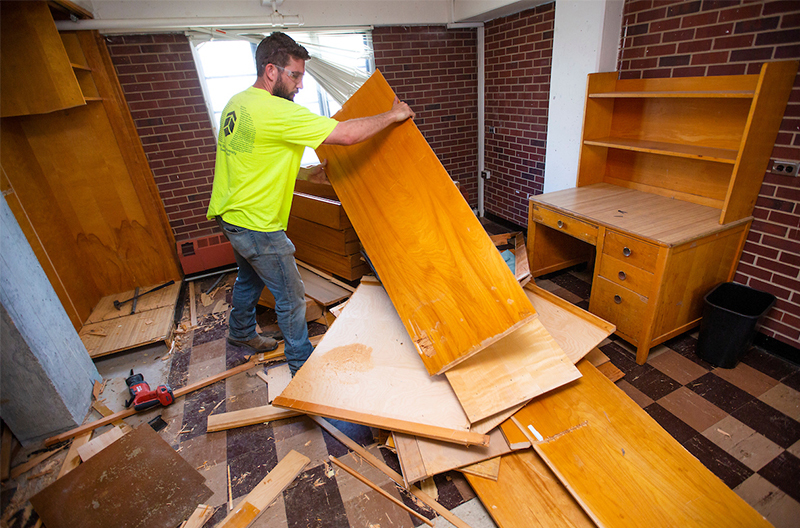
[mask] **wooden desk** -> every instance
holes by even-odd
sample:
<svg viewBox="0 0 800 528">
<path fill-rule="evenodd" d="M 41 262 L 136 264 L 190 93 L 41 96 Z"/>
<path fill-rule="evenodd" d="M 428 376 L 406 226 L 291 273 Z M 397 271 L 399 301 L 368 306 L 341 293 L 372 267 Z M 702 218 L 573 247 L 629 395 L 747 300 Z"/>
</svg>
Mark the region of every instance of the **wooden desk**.
<svg viewBox="0 0 800 528">
<path fill-rule="evenodd" d="M 703 296 L 717 284 L 733 278 L 752 218 L 748 217 L 723 225 L 719 224 L 719 209 L 603 183 L 534 196 L 530 199 L 528 245 L 531 272 L 534 277 L 592 259 L 594 249 L 594 269 L 589 311 L 616 325 L 618 335 L 637 346 L 637 363 L 644 364 L 651 348 L 698 325 L 702 314 Z"/>
</svg>

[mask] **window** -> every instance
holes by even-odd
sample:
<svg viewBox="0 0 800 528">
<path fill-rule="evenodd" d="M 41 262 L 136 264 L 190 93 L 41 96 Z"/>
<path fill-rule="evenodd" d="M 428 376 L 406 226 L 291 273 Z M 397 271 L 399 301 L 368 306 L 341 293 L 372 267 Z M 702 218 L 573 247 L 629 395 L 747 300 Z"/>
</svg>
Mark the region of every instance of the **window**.
<svg viewBox="0 0 800 528">
<path fill-rule="evenodd" d="M 366 31 L 333 32 L 286 32 L 307 49 L 313 58 L 307 62 L 303 86 L 294 101 L 321 115 L 332 116 L 341 108 L 341 104 L 364 82 L 374 68 L 371 35 Z M 215 133 L 217 134 L 222 111 L 230 98 L 253 84 L 256 79 L 255 51 L 258 43 L 264 35 L 238 35 L 227 33 L 225 39 L 210 39 L 210 34 L 193 32 L 189 34 Z M 319 162 L 313 150 L 306 149 L 302 163 L 306 165 Z"/>
</svg>

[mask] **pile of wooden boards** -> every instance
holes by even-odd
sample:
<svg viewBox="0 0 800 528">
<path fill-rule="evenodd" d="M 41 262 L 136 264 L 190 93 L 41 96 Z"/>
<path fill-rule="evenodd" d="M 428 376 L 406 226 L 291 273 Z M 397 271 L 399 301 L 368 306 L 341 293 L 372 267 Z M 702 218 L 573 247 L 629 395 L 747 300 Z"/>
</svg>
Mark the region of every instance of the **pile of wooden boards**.
<svg viewBox="0 0 800 528">
<path fill-rule="evenodd" d="M 342 205 L 329 185 L 316 185 L 298 180 L 295 190 L 287 231 L 287 235 L 296 247 L 296 258 L 324 271 L 348 280 L 356 280 L 370 271 L 360 253 L 361 247 L 355 231 L 346 214 Z"/>
</svg>

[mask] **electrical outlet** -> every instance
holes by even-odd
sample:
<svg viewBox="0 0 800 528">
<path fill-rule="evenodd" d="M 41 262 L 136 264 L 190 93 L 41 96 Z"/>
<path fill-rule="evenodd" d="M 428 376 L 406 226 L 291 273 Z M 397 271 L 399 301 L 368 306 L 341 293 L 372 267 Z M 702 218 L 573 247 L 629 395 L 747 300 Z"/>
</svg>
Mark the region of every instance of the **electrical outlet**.
<svg viewBox="0 0 800 528">
<path fill-rule="evenodd" d="M 772 168 L 771 172 L 787 176 L 798 176 L 798 165 L 800 165 L 798 162 L 775 160 L 773 160 Z"/>
<path fill-rule="evenodd" d="M 490 180 L 491 178 L 491 172 L 487 170 L 484 170 L 480 172 L 480 176 L 485 180 Z"/>
</svg>

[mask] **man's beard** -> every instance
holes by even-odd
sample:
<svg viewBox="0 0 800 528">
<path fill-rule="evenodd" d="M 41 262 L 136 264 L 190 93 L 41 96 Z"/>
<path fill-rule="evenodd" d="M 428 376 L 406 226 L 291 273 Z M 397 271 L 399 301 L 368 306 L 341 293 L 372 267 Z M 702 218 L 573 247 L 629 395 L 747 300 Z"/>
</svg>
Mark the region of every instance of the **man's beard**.
<svg viewBox="0 0 800 528">
<path fill-rule="evenodd" d="M 296 94 L 296 90 L 290 90 L 287 85 L 283 82 L 282 75 L 277 81 L 273 88 L 273 93 L 272 95 L 283 98 L 292 102 Z"/>
</svg>

